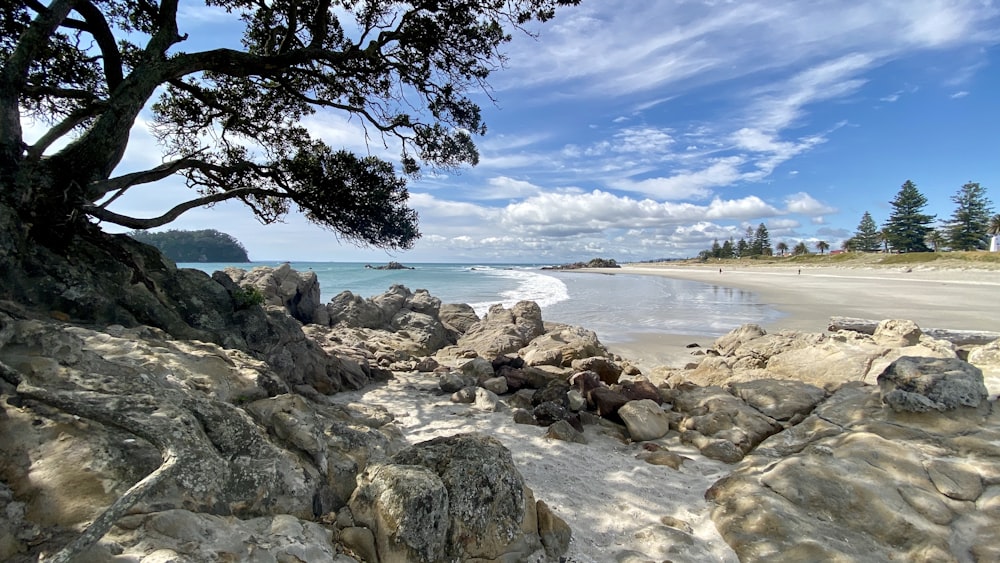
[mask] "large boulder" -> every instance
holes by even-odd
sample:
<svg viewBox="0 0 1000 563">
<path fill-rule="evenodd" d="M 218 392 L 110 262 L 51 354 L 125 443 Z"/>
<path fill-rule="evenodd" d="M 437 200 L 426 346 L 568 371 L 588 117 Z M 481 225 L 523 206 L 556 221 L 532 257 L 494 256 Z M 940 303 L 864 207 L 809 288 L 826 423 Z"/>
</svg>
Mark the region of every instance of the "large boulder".
<svg viewBox="0 0 1000 563">
<path fill-rule="evenodd" d="M 303 323 L 311 323 L 326 319 L 320 296 L 320 288 L 317 275 L 313 272 L 300 272 L 295 270 L 286 262 L 275 268 L 264 266 L 255 267 L 248 271 L 231 267 L 223 270 L 233 281 L 242 287 L 254 288 L 261 293 L 265 304 L 285 307 L 291 316 Z"/>
<path fill-rule="evenodd" d="M 509 310 L 498 304 L 492 306 L 484 319 L 470 326 L 457 342 L 457 347 L 474 350 L 481 358 L 491 358 L 518 351 L 545 331 L 539 306 L 533 301 L 520 301 Z"/>
<path fill-rule="evenodd" d="M 957 358 L 946 359 L 915 357 L 902 357 L 891 364 L 877 379 L 883 402 L 893 409 L 899 411 L 924 412 L 930 410 L 946 411 L 964 407 L 978 407 L 986 401 L 988 393 L 984 383 L 982 371 L 978 368 Z"/>
<path fill-rule="evenodd" d="M 406 287 L 396 284 L 382 294 L 366 300 L 346 290 L 337 296 L 327 305 L 327 313 L 336 332 L 343 339 L 362 343 L 370 350 L 393 350 L 402 353 L 398 360 L 406 360 L 412 357 L 429 355 L 454 342 L 455 334 L 440 321 L 439 314 L 441 301 L 422 289 L 412 292 Z"/>
<path fill-rule="evenodd" d="M 415 445 L 394 455 L 386 464 L 374 466 L 362 476 L 350 504 L 355 521 L 371 529 L 375 537 L 379 556 L 382 561 L 499 560 L 525 560 L 547 556 L 553 561 L 565 553 L 566 547 L 552 536 L 556 528 L 550 521 L 555 515 L 548 514 L 545 546 L 539 532 L 536 503 L 514 464 L 509 451 L 495 439 L 473 434 L 462 434 L 435 439 Z"/>
<path fill-rule="evenodd" d="M 842 387 L 799 424 L 765 440 L 726 477 L 715 484 L 705 496 L 716 505 L 711 515 L 724 539 L 744 562 L 784 560 L 845 561 L 975 561 L 996 560 L 1000 554 L 994 537 L 1000 518 L 992 491 L 1000 480 L 1000 411 L 992 404 L 941 413 L 935 410 L 923 413 L 897 412 L 883 406 L 878 387 L 854 383 Z"/>
<path fill-rule="evenodd" d="M 593 331 L 580 327 L 553 323 L 546 332 L 533 339 L 519 351 L 519 355 L 524 358 L 525 363 L 531 366 L 542 366 L 547 365 L 563 367 L 571 367 L 574 361 L 597 357 L 608 357 L 609 353 Z"/>
<path fill-rule="evenodd" d="M 729 462 L 736 461 L 768 437 L 783 429 L 777 422 L 720 387 L 699 387 L 691 385 L 685 385 L 665 392 L 665 398 L 673 404 L 673 409 L 682 415 L 677 423 L 678 430 L 682 431 L 682 439 L 692 443 L 701 450 L 704 455 Z"/>
</svg>

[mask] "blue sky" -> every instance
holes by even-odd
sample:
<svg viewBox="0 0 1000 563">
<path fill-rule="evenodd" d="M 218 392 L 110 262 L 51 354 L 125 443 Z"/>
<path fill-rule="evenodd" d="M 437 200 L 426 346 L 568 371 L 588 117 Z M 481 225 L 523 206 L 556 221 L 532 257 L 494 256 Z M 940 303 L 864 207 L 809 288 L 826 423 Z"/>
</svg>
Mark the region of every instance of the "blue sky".
<svg viewBox="0 0 1000 563">
<path fill-rule="evenodd" d="M 223 230 L 243 242 L 253 260 L 556 263 L 606 257 L 622 262 L 691 255 L 764 222 L 774 243 L 825 240 L 834 248 L 853 233 L 866 209 L 880 225 L 889 216 L 890 202 L 906 179 L 912 180 L 929 201 L 926 211 L 946 220 L 955 208 L 950 199 L 968 180 L 981 183 L 1000 211 L 1000 6 L 990 0 L 846 1 L 671 1 L 585 0 L 537 29 L 538 37 L 517 36 L 506 49 L 510 64 L 490 79 L 496 103 L 477 93 L 490 132 L 479 140 L 481 164 L 455 173 L 428 173 L 408 185 L 423 235 L 412 250 L 392 253 L 353 246 L 293 215 L 283 224 L 261 226 L 246 207 L 232 202 L 189 212 L 166 228 Z M 336 113 L 310 116 L 308 128 L 333 146 L 395 158 L 396 151 L 366 141 L 358 123 Z M 189 196 L 178 180 L 135 189 L 112 207 L 122 213 L 151 217 Z M 221 39 L 239 32 L 220 12 L 187 7 L 180 30 L 191 35 L 190 51 L 206 33 Z M 158 165 L 161 155 L 141 122 L 137 125 L 121 170 Z"/>
</svg>

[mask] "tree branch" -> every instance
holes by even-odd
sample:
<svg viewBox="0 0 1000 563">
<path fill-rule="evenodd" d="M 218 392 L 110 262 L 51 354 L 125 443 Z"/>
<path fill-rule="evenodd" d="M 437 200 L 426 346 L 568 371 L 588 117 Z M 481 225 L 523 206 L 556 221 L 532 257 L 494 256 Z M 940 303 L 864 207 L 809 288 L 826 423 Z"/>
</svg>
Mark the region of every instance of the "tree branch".
<svg viewBox="0 0 1000 563">
<path fill-rule="evenodd" d="M 103 65 L 108 92 L 111 92 L 120 85 L 123 80 L 122 58 L 115 38 L 102 12 L 88 0 L 81 0 L 74 9 L 83 16 L 87 26 L 87 30 L 95 39 L 103 55 Z"/>
<path fill-rule="evenodd" d="M 282 193 L 271 190 L 259 188 L 240 188 L 208 195 L 179 204 L 160 217 L 144 219 L 125 216 L 91 204 L 84 207 L 84 212 L 100 220 L 109 222 L 129 228 L 143 230 L 168 224 L 185 212 L 196 207 L 207 205 L 235 198 L 250 196 L 291 198 L 290 194 Z"/>
</svg>

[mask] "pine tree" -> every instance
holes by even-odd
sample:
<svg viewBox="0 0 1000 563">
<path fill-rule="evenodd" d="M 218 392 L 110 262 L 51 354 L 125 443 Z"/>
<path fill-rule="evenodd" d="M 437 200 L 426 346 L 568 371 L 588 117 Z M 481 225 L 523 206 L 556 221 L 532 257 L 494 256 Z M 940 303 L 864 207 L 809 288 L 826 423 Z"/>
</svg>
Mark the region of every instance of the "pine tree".
<svg viewBox="0 0 1000 563">
<path fill-rule="evenodd" d="M 986 197 L 986 190 L 977 183 L 970 182 L 962 186 L 956 195 L 951 198 L 957 206 L 950 220 L 945 226 L 944 237 L 952 250 L 980 250 L 988 248 L 988 233 L 992 210 L 991 206 L 992 202 Z"/>
<path fill-rule="evenodd" d="M 852 246 L 851 250 L 863 252 L 877 252 L 881 250 L 880 235 L 879 230 L 877 225 L 867 210 L 864 214 L 852 239 Z"/>
<path fill-rule="evenodd" d="M 713 242 L 710 252 L 713 258 L 722 258 L 722 248 L 717 239 L 716 238 Z"/>
<path fill-rule="evenodd" d="M 925 242 L 927 235 L 932 228 L 928 226 L 934 219 L 934 215 L 928 215 L 921 212 L 927 203 L 926 197 L 922 195 L 911 181 L 907 180 L 902 186 L 895 199 L 891 203 L 893 210 L 885 226 L 888 243 L 896 250 L 902 252 L 925 252 L 929 250 Z"/>
<path fill-rule="evenodd" d="M 773 255 L 773 249 L 770 240 L 768 231 L 764 223 L 760 223 L 754 233 L 752 248 L 753 255 L 760 256 L 768 256 Z"/>
<path fill-rule="evenodd" d="M 722 258 L 730 259 L 734 257 L 734 246 L 731 239 L 725 241 L 722 246 Z"/>
</svg>

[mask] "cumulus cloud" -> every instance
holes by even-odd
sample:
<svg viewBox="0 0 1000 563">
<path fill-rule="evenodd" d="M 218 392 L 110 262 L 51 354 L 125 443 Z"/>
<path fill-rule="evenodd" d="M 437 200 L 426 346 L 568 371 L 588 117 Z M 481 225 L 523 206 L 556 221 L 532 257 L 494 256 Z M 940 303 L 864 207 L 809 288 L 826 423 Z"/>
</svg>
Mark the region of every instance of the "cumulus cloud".
<svg viewBox="0 0 1000 563">
<path fill-rule="evenodd" d="M 793 213 L 816 216 L 834 213 L 837 209 L 820 202 L 805 192 L 799 192 L 790 195 L 785 198 L 785 202 L 786 208 L 789 213 Z"/>
</svg>

